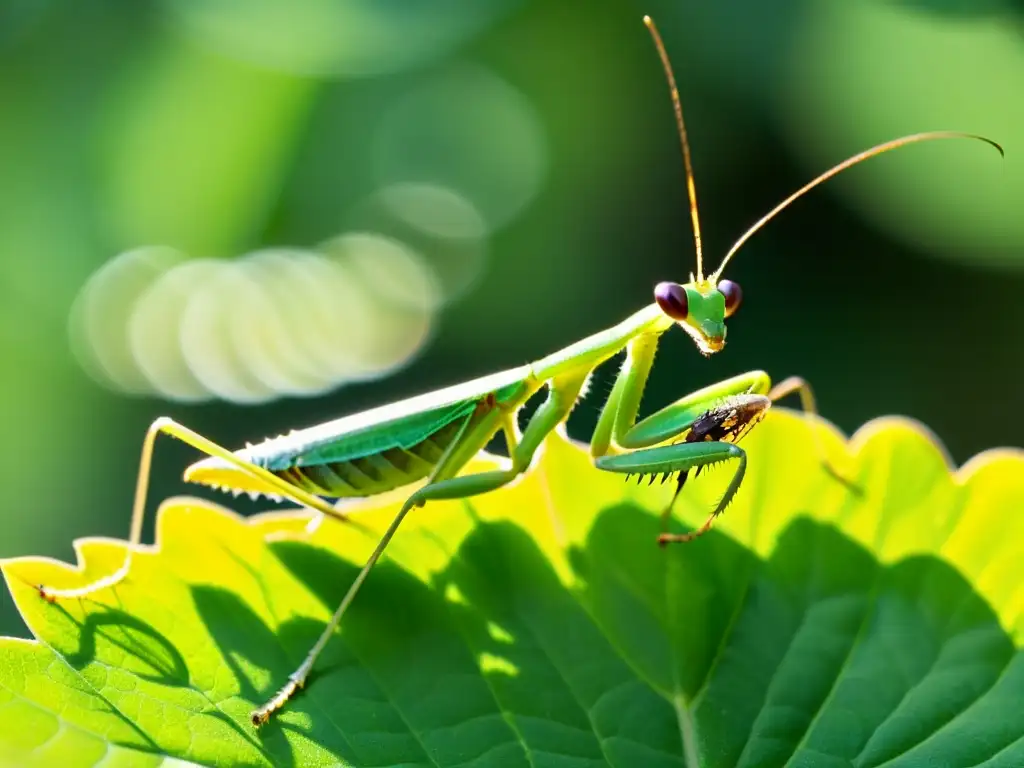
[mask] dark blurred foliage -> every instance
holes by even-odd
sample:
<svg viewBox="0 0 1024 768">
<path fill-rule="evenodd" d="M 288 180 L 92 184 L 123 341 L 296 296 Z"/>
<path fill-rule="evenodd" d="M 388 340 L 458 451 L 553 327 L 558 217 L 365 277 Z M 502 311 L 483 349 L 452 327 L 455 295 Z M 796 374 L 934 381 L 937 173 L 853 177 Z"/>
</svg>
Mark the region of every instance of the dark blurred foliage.
<svg viewBox="0 0 1024 768">
<path fill-rule="evenodd" d="M 4 496 L 0 556 L 47 554 L 68 560 L 76 536 L 126 536 L 141 437 L 153 417 L 167 413 L 229 447 L 529 361 L 618 321 L 647 302 L 657 280 L 685 280 L 694 268 L 682 162 L 664 80 L 641 15 L 656 17 L 677 71 L 693 149 L 708 268 L 749 224 L 812 176 L 854 152 L 902 133 L 945 128 L 983 132 L 1007 146 L 1005 162 L 979 144 L 936 143 L 872 161 L 802 199 L 740 252 L 726 274 L 743 285 L 746 303 L 731 322 L 727 350 L 705 361 L 681 333 L 668 334 L 644 401 L 647 410 L 724 376 L 761 367 L 778 379 L 797 372 L 813 382 L 823 414 L 849 433 L 875 415 L 904 414 L 920 419 L 940 435 L 958 464 L 984 448 L 1018 444 L 1024 423 L 1023 296 L 1024 58 L 1020 3 L 907 0 L 683 3 L 477 1 L 471 14 L 454 2 L 302 1 L 281 16 L 270 3 L 167 2 L 6 3 L 0 13 L 0 346 L 4 365 L 0 420 Z M 473 283 L 440 312 L 419 355 L 394 375 L 313 398 L 283 398 L 250 407 L 214 401 L 190 405 L 106 390 L 87 375 L 72 352 L 68 331 L 72 303 L 91 273 L 116 254 L 141 245 L 167 244 L 194 256 L 230 257 L 265 246 L 311 246 L 351 228 L 353 211 L 384 182 L 401 181 L 440 181 L 458 190 L 489 219 L 486 257 Z M 541 127 L 541 151 L 520 142 L 516 119 L 431 85 L 465 71 L 484 73 L 522 101 Z M 177 480 L 193 453 L 169 441 L 158 445 L 150 501 L 193 490 Z M 585 440 L 612 378 L 607 368 L 569 423 L 572 435 Z M 0 630 L 19 626 L 8 601 L 0 610 Z M 412 102 L 433 111 L 401 113 Z M 495 110 L 513 103 L 498 94 Z"/>
</svg>

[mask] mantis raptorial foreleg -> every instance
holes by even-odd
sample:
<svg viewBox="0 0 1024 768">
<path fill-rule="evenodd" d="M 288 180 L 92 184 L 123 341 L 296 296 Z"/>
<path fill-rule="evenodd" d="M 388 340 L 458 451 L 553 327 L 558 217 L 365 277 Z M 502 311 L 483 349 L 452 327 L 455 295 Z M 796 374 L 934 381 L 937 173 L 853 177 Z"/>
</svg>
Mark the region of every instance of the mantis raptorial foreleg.
<svg viewBox="0 0 1024 768">
<path fill-rule="evenodd" d="M 601 470 L 651 476 L 679 473 L 676 491 L 661 516 L 663 533 L 658 538 L 659 543 L 690 540 L 709 529 L 713 521 L 728 505 L 740 487 L 746 470 L 747 456 L 734 442 L 758 422 L 771 403 L 768 397 L 752 390 L 767 390 L 767 375 L 761 371 L 739 376 L 684 397 L 627 429 L 620 440 L 628 452 L 596 457 L 595 464 Z M 702 528 L 691 534 L 677 537 L 665 533 L 673 504 L 689 473 L 731 459 L 737 459 L 739 463 L 722 497 Z M 683 442 L 670 445 L 656 445 L 683 436 Z"/>
<path fill-rule="evenodd" d="M 798 393 L 804 415 L 816 415 L 815 401 L 809 384 L 801 377 L 791 376 L 772 387 L 767 373 L 756 371 L 711 386 L 682 400 L 669 408 L 677 408 L 685 416 L 701 406 L 702 396 L 718 397 L 734 395 L 737 389 L 741 392 L 766 393 L 765 397 L 771 404 L 791 394 Z M 707 531 L 718 513 L 713 513 L 699 530 L 692 534 L 668 536 L 666 532 L 673 506 L 687 478 L 687 473 L 681 473 L 673 496 L 662 515 L 662 534 L 659 538 L 659 543 L 688 541 Z M 812 439 L 822 467 L 826 473 L 853 493 L 861 495 L 860 488 L 836 469 L 829 460 L 824 445 L 817 430 L 812 430 Z M 708 440 L 707 432 L 722 428 L 723 423 L 715 423 L 715 419 L 722 421 L 728 417 L 727 413 L 709 411 L 703 416 L 708 420 L 702 429 L 695 429 L 687 436 L 687 440 Z M 759 414 L 749 414 L 751 418 L 743 422 L 732 437 L 736 443 L 743 434 L 753 428 Z M 634 439 L 641 430 L 630 434 Z M 749 389 L 741 389 L 745 384 L 749 384 Z"/>
<path fill-rule="evenodd" d="M 42 597 L 52 602 L 59 598 L 79 598 L 115 585 L 124 579 L 130 569 L 133 552 L 140 545 L 153 455 L 156 437 L 162 433 L 176 438 L 207 455 L 223 459 L 252 477 L 275 489 L 283 498 L 340 520 L 346 520 L 347 516 L 322 499 L 241 458 L 234 453 L 170 418 L 163 417 L 155 420 L 148 429 L 143 442 L 132 513 L 129 540 L 123 563 L 115 572 L 84 587 L 68 589 L 55 589 L 40 584 L 39 591 Z"/>
<path fill-rule="evenodd" d="M 793 376 L 768 389 L 770 381 L 764 372 L 755 372 L 715 386 L 711 389 L 716 389 L 748 379 L 753 382 L 752 390 L 768 391 L 766 395 L 738 395 L 733 397 L 727 406 L 710 409 L 692 425 L 686 439 L 688 444 L 697 444 L 703 440 L 710 440 L 714 434 L 727 433 L 735 442 L 757 422 L 770 404 L 790 394 L 799 393 L 803 410 L 807 414 L 816 414 L 813 394 L 808 383 L 800 377 Z M 676 490 L 662 517 L 663 529 L 658 539 L 659 544 L 688 542 L 706 533 L 737 490 L 742 479 L 746 464 L 746 457 L 744 453 L 740 458 L 741 463 L 717 507 L 699 528 L 684 534 L 667 534 L 667 525 L 673 505 L 687 478 L 687 469 L 680 474 Z M 816 450 L 826 473 L 853 492 L 860 494 L 860 489 L 836 470 L 827 459 L 824 446 L 817 432 L 812 430 Z"/>
<path fill-rule="evenodd" d="M 597 467 L 604 470 L 644 475 L 679 473 L 676 491 L 662 514 L 662 531 L 658 543 L 689 541 L 709 530 L 714 519 L 725 509 L 740 486 L 746 468 L 746 454 L 726 440 L 737 441 L 758 422 L 771 403 L 790 394 L 799 393 L 804 413 L 815 414 L 813 393 L 807 382 L 799 377 L 790 377 L 773 387 L 767 372 L 755 371 L 739 375 L 689 394 L 640 421 L 636 421 L 643 390 L 656 353 L 657 337 L 639 336 L 630 341 L 625 363 L 599 418 L 591 444 L 591 452 Z M 720 502 L 701 528 L 689 534 L 673 535 L 666 533 L 672 507 L 692 469 L 698 472 L 703 468 L 732 458 L 738 459 L 740 463 Z M 823 444 L 815 430 L 815 445 L 825 472 L 855 492 L 856 486 L 840 474 L 829 462 Z M 685 434 L 683 445 L 654 447 Z"/>
</svg>

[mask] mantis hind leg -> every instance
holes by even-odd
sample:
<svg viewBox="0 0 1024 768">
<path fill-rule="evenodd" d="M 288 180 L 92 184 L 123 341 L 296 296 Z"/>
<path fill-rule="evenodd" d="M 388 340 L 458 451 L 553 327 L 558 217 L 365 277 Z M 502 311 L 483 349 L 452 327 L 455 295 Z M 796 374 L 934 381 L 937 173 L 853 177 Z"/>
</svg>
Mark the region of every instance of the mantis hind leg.
<svg viewBox="0 0 1024 768">
<path fill-rule="evenodd" d="M 240 458 L 233 453 L 196 432 L 166 417 L 155 420 L 147 431 L 143 444 L 132 513 L 129 542 L 122 565 L 114 572 L 83 587 L 68 589 L 54 589 L 41 584 L 39 588 L 40 596 L 51 602 L 66 598 L 80 598 L 102 589 L 116 585 L 125 578 L 130 569 L 133 552 L 138 546 L 141 539 L 155 440 L 160 433 L 172 436 L 200 451 L 228 462 L 277 490 L 283 498 L 333 517 L 344 520 L 346 516 L 320 497 L 313 495 L 266 470 Z"/>
</svg>

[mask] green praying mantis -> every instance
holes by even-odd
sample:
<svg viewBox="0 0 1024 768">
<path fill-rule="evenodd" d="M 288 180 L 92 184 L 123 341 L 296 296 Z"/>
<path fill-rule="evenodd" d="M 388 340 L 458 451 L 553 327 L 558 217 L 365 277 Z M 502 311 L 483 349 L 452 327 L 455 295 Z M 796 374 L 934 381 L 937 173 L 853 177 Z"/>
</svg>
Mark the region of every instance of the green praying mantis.
<svg viewBox="0 0 1024 768">
<path fill-rule="evenodd" d="M 184 480 L 220 489 L 286 499 L 336 519 L 348 517 L 326 499 L 368 497 L 419 483 L 406 499 L 306 657 L 277 693 L 250 714 L 254 726 L 262 725 L 303 687 L 318 657 L 342 621 L 343 616 L 409 511 L 430 501 L 471 497 L 499 489 L 526 472 L 545 437 L 566 420 L 596 368 L 625 350 L 625 360 L 602 407 L 589 446 L 595 467 L 603 471 L 646 477 L 678 475 L 676 490 L 663 516 L 662 544 L 688 541 L 705 533 L 734 497 L 743 480 L 748 456 L 736 442 L 759 422 L 774 401 L 798 393 L 804 412 L 814 412 L 813 394 L 807 382 L 795 376 L 775 385 L 764 371 L 749 372 L 693 392 L 638 421 L 642 395 L 662 334 L 676 326 L 688 334 L 704 357 L 724 349 L 727 319 L 741 306 L 741 286 L 720 276 L 734 254 L 774 216 L 815 186 L 863 160 L 912 143 L 949 138 L 974 138 L 1004 150 L 986 137 L 957 132 L 918 133 L 877 145 L 840 163 L 797 190 L 749 228 L 727 252 L 715 272 L 704 274 L 694 175 L 678 91 L 665 47 L 652 20 L 645 17 L 667 78 L 682 147 L 696 254 L 696 272 L 686 283 L 662 282 L 654 288 L 654 302 L 612 327 L 529 364 L 274 438 L 238 451 L 230 451 L 170 418 L 158 418 L 144 438 L 132 514 L 129 545 L 119 570 L 80 588 L 60 589 L 39 585 L 40 596 L 52 602 L 80 598 L 114 586 L 129 575 L 133 552 L 140 543 L 155 437 L 162 433 L 176 437 L 208 456 L 185 469 Z M 722 497 L 701 527 L 683 535 L 666 532 L 673 503 L 690 472 L 728 461 L 736 466 Z M 505 469 L 460 475 L 460 470 L 500 432 L 511 460 Z M 521 429 L 518 414 L 529 399 L 546 387 L 546 398 Z M 840 481 L 847 481 L 822 458 L 823 467 Z"/>
</svg>

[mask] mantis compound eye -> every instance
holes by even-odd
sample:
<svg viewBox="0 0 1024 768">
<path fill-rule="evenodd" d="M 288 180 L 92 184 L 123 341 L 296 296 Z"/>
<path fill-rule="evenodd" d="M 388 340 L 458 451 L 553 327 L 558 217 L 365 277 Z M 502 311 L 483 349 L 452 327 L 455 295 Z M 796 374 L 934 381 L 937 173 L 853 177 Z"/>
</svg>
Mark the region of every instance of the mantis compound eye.
<svg viewBox="0 0 1024 768">
<path fill-rule="evenodd" d="M 671 282 L 661 282 L 655 288 L 654 293 L 657 304 L 666 315 L 679 323 L 688 317 L 688 301 L 685 289 L 681 285 Z"/>
<path fill-rule="evenodd" d="M 725 302 L 725 316 L 729 317 L 735 313 L 742 301 L 742 291 L 739 285 L 735 282 L 728 280 L 722 280 L 717 285 L 718 291 L 724 296 Z"/>
</svg>

